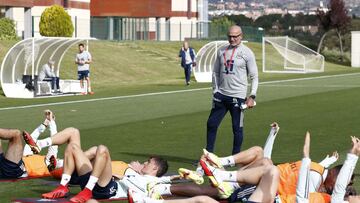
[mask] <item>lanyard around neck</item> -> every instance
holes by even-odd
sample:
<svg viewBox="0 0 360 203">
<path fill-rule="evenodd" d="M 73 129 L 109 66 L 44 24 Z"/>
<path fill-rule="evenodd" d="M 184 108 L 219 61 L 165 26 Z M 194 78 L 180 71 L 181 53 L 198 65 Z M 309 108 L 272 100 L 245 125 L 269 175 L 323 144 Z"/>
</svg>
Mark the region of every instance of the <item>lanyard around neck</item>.
<svg viewBox="0 0 360 203">
<path fill-rule="evenodd" d="M 233 57 L 237 47 L 236 46 L 234 47 L 230 58 L 229 63 L 227 63 L 226 54 L 226 53 L 228 50 L 230 46 L 228 46 L 223 54 L 224 60 L 224 64 L 226 68 L 230 68 L 229 67 L 232 63 Z"/>
</svg>

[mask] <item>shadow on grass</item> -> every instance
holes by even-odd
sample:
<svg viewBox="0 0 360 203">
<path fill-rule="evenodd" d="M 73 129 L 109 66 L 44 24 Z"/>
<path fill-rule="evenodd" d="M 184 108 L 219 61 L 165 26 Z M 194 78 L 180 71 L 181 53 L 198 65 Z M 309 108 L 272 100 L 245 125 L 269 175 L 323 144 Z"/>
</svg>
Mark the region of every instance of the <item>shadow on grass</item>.
<svg viewBox="0 0 360 203">
<path fill-rule="evenodd" d="M 191 159 L 177 156 L 173 156 L 167 155 L 156 154 L 156 155 L 161 157 L 167 160 L 167 161 L 174 162 L 189 164 L 193 164 L 199 160 L 197 160 Z M 127 152 L 120 152 L 120 154 L 122 154 L 134 156 L 140 157 L 147 158 L 154 155 L 154 154 L 139 153 Z"/>
</svg>

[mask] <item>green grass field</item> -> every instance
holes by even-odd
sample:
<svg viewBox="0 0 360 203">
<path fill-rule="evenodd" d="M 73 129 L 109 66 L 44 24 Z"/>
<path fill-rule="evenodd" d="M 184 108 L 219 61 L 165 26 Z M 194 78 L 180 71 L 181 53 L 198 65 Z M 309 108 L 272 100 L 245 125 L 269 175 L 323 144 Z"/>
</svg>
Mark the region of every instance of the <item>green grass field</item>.
<svg viewBox="0 0 360 203">
<path fill-rule="evenodd" d="M 108 42 L 98 41 L 92 43 L 92 54 L 95 61 L 93 65 L 94 96 L 76 96 L 56 98 L 30 99 L 10 99 L 0 96 L 0 127 L 25 129 L 31 131 L 43 120 L 42 111 L 49 108 L 56 113 L 59 130 L 71 126 L 79 128 L 81 133 L 83 148 L 101 144 L 107 145 L 111 151 L 112 159 L 125 161 L 136 160 L 144 161 L 151 154 L 162 155 L 170 161 L 170 171 L 174 172 L 179 167 L 193 168 L 192 164 L 200 155 L 206 140 L 206 123 L 211 106 L 211 96 L 210 84 L 202 84 L 192 83 L 190 87 L 184 86 L 182 69 L 179 68 L 177 55 L 180 42 Z M 274 121 L 278 122 L 281 128 L 273 149 L 273 161 L 277 163 L 297 160 L 301 158 L 303 136 L 308 129 L 312 134 L 311 156 L 314 161 L 320 161 L 325 155 L 337 150 L 340 154 L 340 163 L 342 163 L 349 148 L 351 135 L 360 136 L 360 70 L 326 63 L 326 73 L 310 74 L 260 74 L 260 83 L 257 99 L 258 105 L 253 109 L 246 112 L 243 149 L 256 145 L 264 146 L 269 129 L 269 124 Z M 12 183 L 0 183 L 0 202 L 7 202 L 16 197 L 37 197 L 53 188 L 43 184 L 50 179 L 36 179 Z M 220 155 L 228 155 L 232 148 L 232 134 L 230 118 L 228 114 L 220 126 L 216 144 L 216 153 Z M 62 69 L 62 77 L 71 78 L 76 71 L 71 62 L 72 57 L 70 53 L 66 59 L 67 69 Z M 255 52 L 259 68 L 261 67 L 261 44 L 248 44 Z M 5 49 L 11 46 L 12 42 L 0 42 L 1 59 Z M 194 46 L 198 49 L 206 42 L 194 42 Z M 285 79 L 309 78 L 285 81 Z M 73 194 L 79 189 L 72 189 Z M 360 184 L 356 183 L 359 191 Z"/>
</svg>

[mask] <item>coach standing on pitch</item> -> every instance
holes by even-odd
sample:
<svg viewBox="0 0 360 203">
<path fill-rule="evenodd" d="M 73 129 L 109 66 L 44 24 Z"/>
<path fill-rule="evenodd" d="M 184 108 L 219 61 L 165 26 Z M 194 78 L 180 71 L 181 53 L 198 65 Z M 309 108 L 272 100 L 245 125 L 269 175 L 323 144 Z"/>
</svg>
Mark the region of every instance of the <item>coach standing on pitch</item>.
<svg viewBox="0 0 360 203">
<path fill-rule="evenodd" d="M 230 27 L 228 33 L 228 40 L 230 44 L 228 47 L 223 48 L 218 51 L 213 70 L 213 105 L 207 123 L 207 145 L 206 149 L 210 152 L 214 152 L 214 147 L 217 130 L 227 111 L 230 111 L 232 119 L 232 125 L 234 138 L 232 154 L 235 154 L 239 152 L 243 141 L 243 125 L 244 113 L 240 107 L 244 102 L 251 109 L 254 105 L 258 84 L 258 72 L 254 54 L 248 47 L 241 43 L 242 37 L 242 32 L 241 27 L 235 25 Z M 251 81 L 251 89 L 250 96 L 247 97 L 248 76 Z"/>
</svg>

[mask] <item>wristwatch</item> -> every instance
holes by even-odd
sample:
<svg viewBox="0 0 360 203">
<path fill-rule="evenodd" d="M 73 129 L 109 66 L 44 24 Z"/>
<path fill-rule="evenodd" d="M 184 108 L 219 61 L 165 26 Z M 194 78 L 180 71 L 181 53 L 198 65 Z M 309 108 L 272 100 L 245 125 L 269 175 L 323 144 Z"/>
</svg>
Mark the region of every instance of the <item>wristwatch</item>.
<svg viewBox="0 0 360 203">
<path fill-rule="evenodd" d="M 250 95 L 249 97 L 253 99 L 254 100 L 255 100 L 256 96 L 254 95 Z"/>
</svg>

